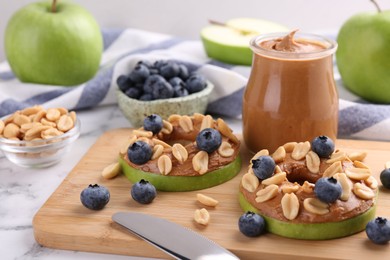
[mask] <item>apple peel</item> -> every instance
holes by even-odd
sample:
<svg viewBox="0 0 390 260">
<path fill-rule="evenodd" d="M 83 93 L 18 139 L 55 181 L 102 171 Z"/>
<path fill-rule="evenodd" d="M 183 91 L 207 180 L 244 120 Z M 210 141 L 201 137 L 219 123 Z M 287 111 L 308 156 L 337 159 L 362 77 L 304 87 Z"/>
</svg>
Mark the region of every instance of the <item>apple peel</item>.
<svg viewBox="0 0 390 260">
<path fill-rule="evenodd" d="M 164 191 L 186 191 L 199 190 L 219 185 L 233 178 L 240 172 L 242 161 L 240 156 L 238 155 L 232 162 L 218 169 L 206 173 L 200 176 L 176 176 L 162 175 L 154 173 L 146 172 L 133 168 L 121 157 L 119 157 L 119 162 L 121 166 L 122 170 L 125 175 L 132 183 L 136 183 L 142 179 L 146 180 L 153 184 L 157 190 Z"/>
<path fill-rule="evenodd" d="M 249 203 L 241 192 L 239 194 L 239 201 L 241 208 L 245 211 L 251 211 L 263 216 L 266 222 L 267 230 L 271 233 L 281 236 L 290 238 L 306 240 L 325 240 L 349 236 L 359 232 L 365 229 L 367 223 L 371 220 L 375 218 L 376 208 L 376 204 L 365 212 L 354 217 L 346 220 L 335 222 L 313 223 L 298 223 L 281 221 L 263 215 L 253 206 Z"/>
</svg>

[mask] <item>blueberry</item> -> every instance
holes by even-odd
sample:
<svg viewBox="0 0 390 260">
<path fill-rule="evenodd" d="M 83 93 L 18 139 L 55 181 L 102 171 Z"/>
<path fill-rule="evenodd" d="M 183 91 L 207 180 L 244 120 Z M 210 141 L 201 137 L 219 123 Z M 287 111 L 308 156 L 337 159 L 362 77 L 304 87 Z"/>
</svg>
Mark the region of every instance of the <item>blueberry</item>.
<svg viewBox="0 0 390 260">
<path fill-rule="evenodd" d="M 153 99 L 163 99 L 172 98 L 174 94 L 174 92 L 173 88 L 168 82 L 164 80 L 165 81 L 159 81 L 154 84 L 152 93 Z"/>
<path fill-rule="evenodd" d="M 156 189 L 152 184 L 147 181 L 143 179 L 141 179 L 141 180 L 133 185 L 131 189 L 131 195 L 134 200 L 142 204 L 148 204 L 152 202 L 156 196 Z"/>
<path fill-rule="evenodd" d="M 311 143 L 312 150 L 320 157 L 323 158 L 329 158 L 329 157 L 333 152 L 335 148 L 334 142 L 329 137 L 325 136 L 319 136 L 315 138 L 314 138 Z"/>
<path fill-rule="evenodd" d="M 187 67 L 183 64 L 179 64 L 179 73 L 178 77 L 179 77 L 183 80 L 187 80 L 189 76 L 189 72 Z"/>
<path fill-rule="evenodd" d="M 153 94 L 152 93 L 154 88 L 158 81 L 159 82 L 166 82 L 166 81 L 162 76 L 158 75 L 150 75 L 146 80 L 143 86 L 143 89 L 145 93 Z"/>
<path fill-rule="evenodd" d="M 160 132 L 163 127 L 163 122 L 162 118 L 159 115 L 153 114 L 148 116 L 144 119 L 144 123 L 143 126 L 145 130 L 154 132 L 152 133 L 154 134 L 158 134 L 156 133 Z"/>
<path fill-rule="evenodd" d="M 139 100 L 144 101 L 149 101 L 153 100 L 153 98 L 152 94 L 147 93 L 142 95 L 139 97 Z"/>
<path fill-rule="evenodd" d="M 239 219 L 238 224 L 240 232 L 249 237 L 255 237 L 260 235 L 265 232 L 265 225 L 266 227 L 265 221 L 263 217 L 253 212 L 247 211 L 249 212 L 244 213 Z"/>
<path fill-rule="evenodd" d="M 130 88 L 126 90 L 125 94 L 129 97 L 134 99 L 138 99 L 141 95 L 142 91 L 137 88 L 133 87 L 130 87 Z"/>
<path fill-rule="evenodd" d="M 196 138 L 196 144 L 199 150 L 206 151 L 207 153 L 211 153 L 216 150 L 218 149 L 222 142 L 222 138 L 220 132 L 212 128 L 206 128 L 201 131 L 198 134 Z"/>
<path fill-rule="evenodd" d="M 159 71 L 160 75 L 167 79 L 174 78 L 172 77 L 176 77 L 179 75 L 180 71 L 179 65 L 177 63 L 170 61 L 167 64 L 163 65 L 159 68 Z"/>
<path fill-rule="evenodd" d="M 109 202 L 110 198 L 110 193 L 108 189 L 103 186 L 99 186 L 98 184 L 90 185 L 82 191 L 80 195 L 80 199 L 83 205 L 87 208 L 93 210 L 99 210 L 103 208 Z"/>
<path fill-rule="evenodd" d="M 169 83 L 172 85 L 174 93 L 173 97 L 183 97 L 189 95 L 188 91 L 185 87 L 185 83 L 182 79 L 178 77 L 174 77 L 169 80 Z"/>
<path fill-rule="evenodd" d="M 207 87 L 207 82 L 205 78 L 204 77 L 200 75 L 194 74 L 195 75 L 191 75 L 186 81 L 186 87 L 188 91 L 190 94 L 201 91 L 202 90 Z"/>
<path fill-rule="evenodd" d="M 177 86 L 178 85 L 185 87 L 185 82 L 179 77 L 174 77 L 170 79 L 169 82 L 172 86 L 173 87 Z"/>
<path fill-rule="evenodd" d="M 381 182 L 385 188 L 390 189 L 390 168 L 387 168 L 385 169 L 381 172 L 380 177 Z"/>
<path fill-rule="evenodd" d="M 275 162 L 271 156 L 260 156 L 256 159 L 252 160 L 252 168 L 255 175 L 261 180 L 263 180 L 269 178 L 273 175 L 276 166 Z"/>
<path fill-rule="evenodd" d="M 375 219 L 370 221 L 366 226 L 366 233 L 369 239 L 376 244 L 385 244 L 390 241 L 390 222 L 385 218 L 378 217 Z"/>
<path fill-rule="evenodd" d="M 155 60 L 154 67 L 159 70 L 162 66 L 164 66 L 168 64 L 168 61 L 164 60 L 157 60 L 156 62 Z"/>
<path fill-rule="evenodd" d="M 315 182 L 314 192 L 318 199 L 326 203 L 332 203 L 339 199 L 342 193 L 342 188 L 338 181 L 334 178 L 332 177 L 328 178 L 324 177 L 319 179 L 318 179 L 316 183 Z"/>
<path fill-rule="evenodd" d="M 132 163 L 140 165 L 145 163 L 151 159 L 152 155 L 152 150 L 150 146 L 145 142 L 141 141 L 136 141 L 128 148 L 127 153 L 129 159 Z"/>
<path fill-rule="evenodd" d="M 150 75 L 154 75 L 159 74 L 159 73 L 158 69 L 157 69 L 153 67 L 149 69 Z"/>
<path fill-rule="evenodd" d="M 138 61 L 137 64 L 138 65 L 142 65 L 146 66 L 149 70 L 155 67 L 153 65 L 150 61 L 144 60 L 140 60 L 142 61 Z"/>
<path fill-rule="evenodd" d="M 119 88 L 122 92 L 127 92 L 125 91 L 131 87 L 132 87 L 133 83 L 129 77 L 125 75 L 121 75 L 117 78 L 116 82 Z"/>
<path fill-rule="evenodd" d="M 174 93 L 173 97 L 182 97 L 187 96 L 189 95 L 188 90 L 184 87 L 180 85 L 177 85 L 173 87 L 173 91 Z"/>
<path fill-rule="evenodd" d="M 141 64 L 137 64 L 134 69 L 129 75 L 129 77 L 133 82 L 138 83 L 142 83 L 148 78 L 150 74 L 149 70 L 145 65 Z"/>
<path fill-rule="evenodd" d="M 134 82 L 133 87 L 138 89 L 142 92 L 140 93 L 143 93 L 143 89 L 144 83 L 135 83 Z"/>
</svg>

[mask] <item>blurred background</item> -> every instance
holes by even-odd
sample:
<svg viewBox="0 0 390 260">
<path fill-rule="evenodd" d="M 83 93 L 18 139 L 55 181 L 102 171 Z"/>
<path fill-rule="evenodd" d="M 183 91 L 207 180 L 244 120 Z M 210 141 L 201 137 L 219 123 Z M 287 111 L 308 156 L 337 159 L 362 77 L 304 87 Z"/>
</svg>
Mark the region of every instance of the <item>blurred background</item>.
<svg viewBox="0 0 390 260">
<path fill-rule="evenodd" d="M 199 39 L 199 32 L 207 23 L 208 19 L 223 21 L 233 18 L 242 17 L 250 17 L 270 20 L 281 23 L 291 28 L 298 28 L 303 31 L 321 33 L 336 32 L 343 22 L 355 13 L 366 11 L 376 11 L 374 5 L 368 0 L 272 0 L 199 0 L 195 1 L 173 0 L 92 0 L 72 0 L 87 9 L 93 14 L 102 28 L 122 28 L 131 27 L 151 31 L 165 33 L 192 39 Z M 0 61 L 5 61 L 4 46 L 4 32 L 7 22 L 15 11 L 25 5 L 38 0 L 20 0 L 16 1 L 0 0 Z M 390 0 L 376 0 L 383 9 L 390 9 Z"/>
</svg>

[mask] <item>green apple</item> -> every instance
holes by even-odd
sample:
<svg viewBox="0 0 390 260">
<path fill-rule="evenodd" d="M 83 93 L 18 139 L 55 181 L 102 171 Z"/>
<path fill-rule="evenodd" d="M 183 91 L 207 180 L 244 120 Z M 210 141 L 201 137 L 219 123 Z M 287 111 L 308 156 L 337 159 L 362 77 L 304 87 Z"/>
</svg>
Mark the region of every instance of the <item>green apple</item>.
<svg viewBox="0 0 390 260">
<path fill-rule="evenodd" d="M 12 16 L 7 25 L 5 33 L 5 52 L 9 63 L 13 72 L 21 81 L 35 83 L 70 86 L 80 84 L 92 78 L 98 70 L 102 53 L 103 46 L 102 35 L 99 26 L 91 14 L 81 7 L 72 3 L 66 2 L 57 3 L 54 0 L 53 3 L 47 2 L 42 2 L 32 3 L 20 9 Z"/>
<path fill-rule="evenodd" d="M 342 26 L 337 36 L 338 48 L 336 55 L 337 66 L 344 84 L 348 89 L 357 95 L 369 101 L 380 103 L 390 103 L 390 10 L 384 11 L 377 10 L 379 12 L 369 12 L 357 14 L 348 19 Z"/>
<path fill-rule="evenodd" d="M 238 155 L 235 160 L 228 164 L 223 167 L 200 176 L 175 176 L 163 175 L 152 173 L 142 171 L 134 168 L 129 165 L 126 160 L 121 157 L 119 158 L 119 162 L 121 166 L 123 172 L 126 176 L 132 183 L 136 183 L 142 179 L 146 180 L 153 184 L 157 190 L 166 191 L 185 191 L 198 190 L 207 188 L 215 186 L 223 183 L 231 179 L 238 174 L 241 168 L 241 159 L 239 155 Z"/>
<path fill-rule="evenodd" d="M 249 42 L 254 36 L 262 34 L 275 32 L 288 31 L 288 28 L 282 25 L 270 21 L 251 18 L 237 18 L 228 21 L 224 24 L 212 22 L 212 24 L 202 29 L 200 34 L 206 52 L 209 57 L 227 63 L 243 65 L 251 65 L 252 61 L 252 52 L 249 46 Z"/>
<path fill-rule="evenodd" d="M 298 223 L 281 221 L 262 215 L 266 222 L 266 225 L 268 232 L 285 237 L 298 239 L 311 240 L 322 240 L 338 238 L 352 235 L 365 229 L 366 226 L 369 221 L 375 218 L 376 208 L 376 203 L 375 205 L 365 212 L 352 218 L 337 222 L 315 223 Z M 240 191 L 239 193 L 239 201 L 241 208 L 245 211 L 251 211 L 261 215 L 260 211 L 252 205 L 250 203 Z"/>
</svg>

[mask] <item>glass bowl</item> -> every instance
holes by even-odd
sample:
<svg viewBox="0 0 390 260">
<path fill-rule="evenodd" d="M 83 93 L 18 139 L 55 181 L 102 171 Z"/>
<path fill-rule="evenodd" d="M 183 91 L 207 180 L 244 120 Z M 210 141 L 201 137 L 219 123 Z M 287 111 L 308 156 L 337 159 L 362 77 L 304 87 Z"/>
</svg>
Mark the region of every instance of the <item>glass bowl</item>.
<svg viewBox="0 0 390 260">
<path fill-rule="evenodd" d="M 77 118 L 76 123 L 72 129 L 62 135 L 47 139 L 27 141 L 22 141 L 12 140 L 4 138 L 0 138 L 0 147 L 7 159 L 8 159 L 13 163 L 22 167 L 35 168 L 44 168 L 58 163 L 69 150 L 74 141 L 80 136 L 80 122 Z"/>
</svg>

